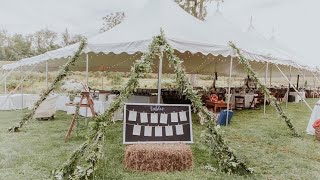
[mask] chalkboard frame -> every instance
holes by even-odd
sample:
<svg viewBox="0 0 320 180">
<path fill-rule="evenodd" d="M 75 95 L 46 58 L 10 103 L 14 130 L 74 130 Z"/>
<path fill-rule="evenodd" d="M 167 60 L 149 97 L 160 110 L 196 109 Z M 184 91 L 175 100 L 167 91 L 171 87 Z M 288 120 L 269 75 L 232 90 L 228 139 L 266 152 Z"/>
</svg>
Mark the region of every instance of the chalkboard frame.
<svg viewBox="0 0 320 180">
<path fill-rule="evenodd" d="M 151 143 L 149 144 L 160 143 L 185 143 L 189 144 L 194 143 L 193 141 L 192 122 L 192 118 L 191 105 L 187 104 L 165 104 L 147 103 L 126 103 L 124 104 L 123 113 L 123 144 L 146 144 Z M 126 141 L 127 125 L 127 113 L 126 113 L 128 104 L 129 105 L 134 106 L 149 106 L 147 107 L 154 106 L 160 106 L 181 107 L 187 107 L 188 111 L 188 122 L 189 126 L 188 131 L 189 129 L 189 140 L 182 141 L 142 141 L 130 142 Z"/>
</svg>

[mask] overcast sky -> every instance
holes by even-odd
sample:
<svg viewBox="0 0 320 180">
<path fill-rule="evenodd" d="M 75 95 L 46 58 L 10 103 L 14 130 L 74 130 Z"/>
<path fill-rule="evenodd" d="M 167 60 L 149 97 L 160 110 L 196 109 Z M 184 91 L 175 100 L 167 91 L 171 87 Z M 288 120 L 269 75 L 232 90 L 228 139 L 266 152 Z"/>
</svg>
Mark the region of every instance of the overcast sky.
<svg viewBox="0 0 320 180">
<path fill-rule="evenodd" d="M 309 64 L 313 64 L 320 65 L 320 61 L 317 58 L 320 39 L 320 25 L 317 17 L 320 17 L 320 11 L 317 10 L 320 6 L 320 1 L 314 0 L 225 0 L 221 6 L 221 10 L 224 16 L 244 31 L 249 25 L 250 16 L 253 16 L 255 28 L 266 37 L 270 38 L 273 27 L 275 30 L 275 35 L 278 41 L 294 51 L 304 58 L 300 61 L 305 61 Z M 47 28 L 59 32 L 63 32 L 67 27 L 70 32 L 83 34 L 87 36 L 91 36 L 99 32 L 102 24 L 101 18 L 112 11 L 123 11 L 130 12 L 136 9 L 142 8 L 147 0 L 27 0 L 1 0 L 0 11 L 0 29 L 5 29 L 12 33 L 22 33 L 24 34 L 31 33 L 42 28 Z M 210 13 L 216 8 L 213 3 L 209 9 Z"/>
</svg>

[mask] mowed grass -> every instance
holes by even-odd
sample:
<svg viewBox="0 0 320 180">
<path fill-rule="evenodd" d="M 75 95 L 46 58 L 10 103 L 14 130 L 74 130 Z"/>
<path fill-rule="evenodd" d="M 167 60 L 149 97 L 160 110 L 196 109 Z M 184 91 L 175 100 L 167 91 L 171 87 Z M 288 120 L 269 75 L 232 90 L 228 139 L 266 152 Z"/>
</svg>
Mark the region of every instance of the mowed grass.
<svg viewBox="0 0 320 180">
<path fill-rule="evenodd" d="M 314 137 L 305 134 L 305 130 L 311 113 L 307 107 L 301 103 L 298 104 L 290 103 L 287 110 L 284 106 L 284 109 L 291 118 L 293 123 L 299 132 L 303 135 L 301 139 L 292 137 L 290 132 L 285 123 L 280 119 L 275 110 L 271 107 L 267 107 L 267 114 L 263 115 L 263 110 L 252 110 L 236 111 L 232 120 L 232 124 L 227 127 L 223 127 L 219 129 L 225 140 L 234 151 L 239 158 L 244 161 L 256 171 L 253 175 L 247 176 L 228 175 L 223 173 L 218 170 L 207 170 L 205 166 L 210 165 L 217 169 L 216 159 L 211 157 L 208 150 L 201 140 L 200 133 L 206 128 L 198 123 L 196 115 L 193 116 L 194 123 L 193 127 L 195 143 L 191 145 L 193 150 L 194 160 L 194 165 L 193 169 L 181 172 L 165 173 L 155 173 L 133 172 L 126 170 L 123 165 L 124 151 L 125 147 L 122 143 L 122 123 L 118 122 L 109 127 L 105 141 L 104 156 L 103 160 L 98 164 L 98 170 L 95 174 L 95 179 L 130 179 L 139 180 L 162 179 L 173 179 L 171 180 L 190 179 L 320 179 L 320 143 L 314 140 Z M 76 128 L 73 132 L 71 139 L 66 143 L 64 143 L 64 137 L 69 126 L 72 116 L 67 115 L 63 112 L 58 112 L 54 121 L 41 121 L 33 120 L 23 128 L 21 132 L 12 134 L 5 132 L 7 128 L 19 121 L 22 115 L 22 111 L 1 111 L 0 116 L 0 179 L 49 179 L 51 170 L 61 166 L 68 158 L 71 154 L 85 139 L 85 127 L 84 118 L 81 118 L 81 123 L 77 133 Z M 311 99 L 307 101 L 313 106 L 317 100 Z"/>
</svg>

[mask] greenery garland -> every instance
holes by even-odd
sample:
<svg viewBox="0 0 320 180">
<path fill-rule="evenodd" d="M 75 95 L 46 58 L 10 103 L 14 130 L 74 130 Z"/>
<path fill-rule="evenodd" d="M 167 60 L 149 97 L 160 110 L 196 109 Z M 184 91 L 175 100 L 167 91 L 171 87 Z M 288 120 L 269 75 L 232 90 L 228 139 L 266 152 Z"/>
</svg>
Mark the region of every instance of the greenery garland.
<svg viewBox="0 0 320 180">
<path fill-rule="evenodd" d="M 252 169 L 246 167 L 245 163 L 239 161 L 230 148 L 226 144 L 216 129 L 212 115 L 208 109 L 202 106 L 201 100 L 196 91 L 194 91 L 185 74 L 185 70 L 182 66 L 182 61 L 174 55 L 174 51 L 170 45 L 166 41 L 163 33 L 161 30 L 161 35 L 154 37 L 152 43 L 150 44 L 148 52 L 142 55 L 141 59 L 135 62 L 131 70 L 130 78 L 126 85 L 121 91 L 119 96 L 111 105 L 105 113 L 95 118 L 88 136 L 88 140 L 77 149 L 62 168 L 53 171 L 53 177 L 56 179 L 86 179 L 93 178 L 96 165 L 102 157 L 102 145 L 107 127 L 113 122 L 113 114 L 124 105 L 124 101 L 129 97 L 138 86 L 138 80 L 144 72 L 146 73 L 151 71 L 152 60 L 163 55 L 161 54 L 165 52 L 170 62 L 170 65 L 173 66 L 176 74 L 176 80 L 179 88 L 191 101 L 195 111 L 199 114 L 200 118 L 208 122 L 208 128 L 206 137 L 208 146 L 213 154 L 218 159 L 221 169 L 225 172 L 243 174 L 249 174 L 253 172 Z"/>
<path fill-rule="evenodd" d="M 142 77 L 144 73 L 152 72 L 151 71 L 152 60 L 160 53 L 159 48 L 158 37 L 155 37 L 149 47 L 148 52 L 142 55 L 141 59 L 136 61 L 131 69 L 131 72 L 129 80 L 125 86 L 121 91 L 119 97 L 115 100 L 104 114 L 95 117 L 89 132 L 88 140 L 79 147 L 73 154 L 62 168 L 53 171 L 53 177 L 56 179 L 86 179 L 94 177 L 93 173 L 96 167 L 96 163 L 101 159 L 102 155 L 102 145 L 105 134 L 106 129 L 109 125 L 113 123 L 113 117 L 115 112 L 123 107 L 125 100 L 132 94 L 139 84 L 138 79 Z"/>
<path fill-rule="evenodd" d="M 290 119 L 285 113 L 281 107 L 280 104 L 275 97 L 271 95 L 269 90 L 265 85 L 261 83 L 256 74 L 252 68 L 248 60 L 243 56 L 238 48 L 231 42 L 229 44 L 236 52 L 239 58 L 240 63 L 244 65 L 245 70 L 248 75 L 253 78 L 253 79 L 261 88 L 263 92 L 267 99 L 269 99 L 272 106 L 274 106 L 277 111 L 279 114 L 284 120 L 289 128 L 292 132 L 292 135 L 295 137 L 300 137 L 300 134 L 297 132 Z"/>
<path fill-rule="evenodd" d="M 224 141 L 221 135 L 220 135 L 215 127 L 216 120 L 207 108 L 202 105 L 201 99 L 188 80 L 185 70 L 182 66 L 183 61 L 182 61 L 174 54 L 174 50 L 165 40 L 163 32 L 161 32 L 161 37 L 164 42 L 164 49 L 168 58 L 170 64 L 174 69 L 176 76 L 176 82 L 179 89 L 192 103 L 195 112 L 197 112 L 202 122 L 207 122 L 207 132 L 205 137 L 207 145 L 210 149 L 211 153 L 218 159 L 220 169 L 225 172 L 230 173 L 234 173 L 242 175 L 254 173 L 252 169 L 247 167 L 245 163 L 238 160 L 236 156 Z"/>
<path fill-rule="evenodd" d="M 32 110 L 24 116 L 20 122 L 12 127 L 8 128 L 8 131 L 11 132 L 18 132 L 22 126 L 28 122 L 34 115 L 36 111 L 39 107 L 40 105 L 49 95 L 57 86 L 60 81 L 64 79 L 63 78 L 67 76 L 67 74 L 70 70 L 70 67 L 75 64 L 76 60 L 80 57 L 80 55 L 84 48 L 86 44 L 86 40 L 82 39 L 84 40 L 81 40 L 80 45 L 78 49 L 73 56 L 62 68 L 62 69 L 54 80 L 50 87 L 42 93 L 40 98 L 33 106 Z"/>
</svg>

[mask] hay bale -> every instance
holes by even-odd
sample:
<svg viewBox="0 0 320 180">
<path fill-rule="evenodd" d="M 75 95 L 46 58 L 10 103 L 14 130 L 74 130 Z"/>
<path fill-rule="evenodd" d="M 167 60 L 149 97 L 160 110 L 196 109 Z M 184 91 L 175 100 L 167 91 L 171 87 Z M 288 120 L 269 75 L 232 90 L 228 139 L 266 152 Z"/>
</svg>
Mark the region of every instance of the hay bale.
<svg viewBox="0 0 320 180">
<path fill-rule="evenodd" d="M 180 171 L 192 168 L 193 160 L 192 151 L 189 145 L 183 144 L 138 144 L 136 145 L 131 145 L 126 147 L 125 152 L 125 160 L 124 158 L 125 167 L 130 170 L 141 171 L 155 172 L 162 171 L 168 172 L 169 171 Z"/>
</svg>

